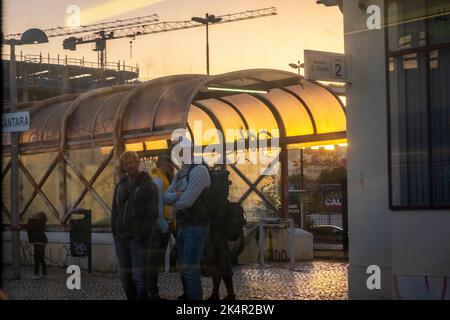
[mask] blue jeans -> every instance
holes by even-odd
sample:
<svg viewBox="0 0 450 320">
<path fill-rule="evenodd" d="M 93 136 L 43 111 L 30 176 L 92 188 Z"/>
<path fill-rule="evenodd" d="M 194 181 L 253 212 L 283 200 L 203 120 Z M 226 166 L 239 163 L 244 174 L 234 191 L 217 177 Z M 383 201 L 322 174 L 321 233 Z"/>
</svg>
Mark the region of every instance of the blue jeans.
<svg viewBox="0 0 450 320">
<path fill-rule="evenodd" d="M 127 239 L 114 239 L 116 252 L 118 260 L 119 274 L 122 285 L 128 300 L 147 300 L 148 296 L 147 279 L 146 274 L 148 271 L 148 257 L 149 239 L 143 239 L 129 238 Z"/>
<path fill-rule="evenodd" d="M 179 228 L 176 240 L 176 246 L 181 268 L 181 275 L 184 281 L 188 301 L 189 300 L 202 300 L 203 296 L 202 285 L 200 273 L 200 263 L 202 256 L 204 243 L 208 233 L 208 227 L 189 226 Z"/>
</svg>

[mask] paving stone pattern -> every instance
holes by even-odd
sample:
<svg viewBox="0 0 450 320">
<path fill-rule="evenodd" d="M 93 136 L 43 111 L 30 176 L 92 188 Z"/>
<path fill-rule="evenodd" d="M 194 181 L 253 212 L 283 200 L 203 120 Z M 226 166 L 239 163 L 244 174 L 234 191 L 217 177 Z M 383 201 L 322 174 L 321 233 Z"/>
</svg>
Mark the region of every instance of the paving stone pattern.
<svg viewBox="0 0 450 320">
<path fill-rule="evenodd" d="M 303 299 L 322 300 L 337 300 L 348 299 L 347 272 L 348 263 L 325 261 L 312 261 L 314 262 L 298 263 L 291 270 L 288 265 L 280 265 L 270 264 L 261 269 L 258 265 L 243 265 L 235 266 L 233 276 L 237 299 L 242 300 L 299 300 Z M 102 273 L 94 272 L 90 274 L 82 269 L 81 290 L 69 290 L 66 285 L 68 275 L 65 268 L 49 267 L 47 278 L 35 280 L 31 279 L 33 275 L 32 267 L 23 266 L 21 270 L 23 280 L 10 280 L 12 272 L 11 266 L 5 265 L 3 269 L 3 280 L 4 288 L 11 299 L 26 300 L 44 300 L 48 299 L 69 300 L 118 300 L 125 299 L 117 273 Z M 161 273 L 159 283 L 161 296 L 168 299 L 176 299 L 182 292 L 179 273 Z M 212 283 L 211 278 L 202 278 L 205 299 L 211 291 Z M 222 282 L 221 289 L 221 298 L 227 294 Z"/>
</svg>

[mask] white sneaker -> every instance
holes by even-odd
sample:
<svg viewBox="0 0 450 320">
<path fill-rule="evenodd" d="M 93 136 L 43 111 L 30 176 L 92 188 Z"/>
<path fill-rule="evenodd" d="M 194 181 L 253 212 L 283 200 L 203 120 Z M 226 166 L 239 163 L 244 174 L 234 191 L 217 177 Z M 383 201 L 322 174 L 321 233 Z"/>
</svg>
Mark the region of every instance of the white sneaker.
<svg viewBox="0 0 450 320">
<path fill-rule="evenodd" d="M 39 275 L 35 275 L 31 277 L 31 279 L 36 280 L 41 278 Z"/>
</svg>

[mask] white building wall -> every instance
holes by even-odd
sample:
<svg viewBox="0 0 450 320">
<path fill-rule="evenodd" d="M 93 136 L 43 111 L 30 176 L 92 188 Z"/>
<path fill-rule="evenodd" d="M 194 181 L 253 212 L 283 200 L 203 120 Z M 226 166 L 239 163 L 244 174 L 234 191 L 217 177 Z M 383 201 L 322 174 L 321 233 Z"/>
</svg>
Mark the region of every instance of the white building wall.
<svg viewBox="0 0 450 320">
<path fill-rule="evenodd" d="M 344 18 L 345 48 L 346 54 L 351 63 L 351 70 L 352 84 L 347 86 L 347 125 L 348 147 L 348 188 L 349 254 L 350 258 L 349 277 L 349 298 L 363 299 L 368 298 L 391 298 L 390 284 L 392 263 L 391 258 L 391 218 L 388 206 L 387 126 L 386 113 L 386 85 L 384 39 L 384 30 L 369 31 L 366 26 L 367 14 L 359 8 L 357 0 L 344 1 Z M 381 290 L 369 290 L 366 285 L 367 276 L 366 270 L 369 265 L 380 265 L 382 279 Z M 381 6 L 383 1 L 371 1 L 372 4 L 377 4 Z"/>
<path fill-rule="evenodd" d="M 349 279 L 349 295 L 351 299 L 420 299 L 424 298 L 439 299 L 450 299 L 450 212 L 433 210 L 411 211 L 389 211 L 387 123 L 385 54 L 384 28 L 377 30 L 368 30 L 365 24 L 369 15 L 359 7 L 359 3 L 379 5 L 383 15 L 384 9 L 382 0 L 361 1 L 357 0 L 345 0 L 344 5 L 344 25 L 346 54 L 352 65 L 352 84 L 347 86 L 348 182 L 349 226 L 349 246 L 350 256 Z M 381 267 L 381 290 L 368 290 L 366 283 L 369 276 L 366 272 L 366 267 L 374 264 Z"/>
<path fill-rule="evenodd" d="M 392 247 L 394 284 L 392 290 L 394 299 L 443 299 L 450 300 L 450 211 L 434 211 L 400 211 L 392 213 Z"/>
</svg>

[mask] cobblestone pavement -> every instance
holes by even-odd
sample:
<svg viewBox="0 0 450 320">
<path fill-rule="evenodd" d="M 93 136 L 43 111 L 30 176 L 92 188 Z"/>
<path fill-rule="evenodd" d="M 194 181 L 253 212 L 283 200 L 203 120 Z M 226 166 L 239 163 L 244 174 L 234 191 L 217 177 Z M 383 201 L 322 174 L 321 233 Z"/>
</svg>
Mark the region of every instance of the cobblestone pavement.
<svg viewBox="0 0 450 320">
<path fill-rule="evenodd" d="M 294 269 L 289 269 L 289 265 L 267 265 L 262 269 L 255 265 L 236 266 L 234 270 L 234 282 L 237 299 L 242 300 L 296 300 L 300 299 L 329 300 L 348 299 L 347 276 L 348 263 L 324 261 L 315 261 L 304 263 L 297 263 Z M 70 290 L 65 286 L 68 275 L 65 268 L 50 267 L 48 271 L 49 276 L 45 279 L 32 280 L 32 268 L 28 266 L 22 266 L 22 280 L 10 280 L 12 269 L 7 264 L 4 268 L 3 282 L 5 290 L 12 299 L 22 299 L 29 300 L 42 299 L 77 300 L 81 299 L 102 300 L 106 299 L 116 300 L 125 299 L 118 277 L 118 273 L 102 273 L 94 272 L 90 274 L 83 270 L 81 278 L 81 290 Z M 160 278 L 160 292 L 162 297 L 169 299 L 175 299 L 181 292 L 181 285 L 178 273 L 161 273 Z M 202 278 L 205 298 L 211 291 L 212 283 L 211 278 Z M 223 283 L 221 289 L 221 297 L 225 296 L 226 292 Z"/>
</svg>

